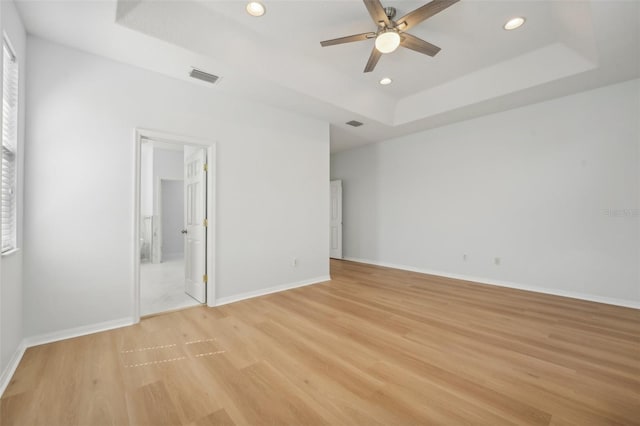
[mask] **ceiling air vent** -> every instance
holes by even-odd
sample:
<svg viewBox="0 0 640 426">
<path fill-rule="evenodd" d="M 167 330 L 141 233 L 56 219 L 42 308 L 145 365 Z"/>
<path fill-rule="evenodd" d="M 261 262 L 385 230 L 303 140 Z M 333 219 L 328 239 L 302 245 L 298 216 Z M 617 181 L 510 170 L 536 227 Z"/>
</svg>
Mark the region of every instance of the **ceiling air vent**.
<svg viewBox="0 0 640 426">
<path fill-rule="evenodd" d="M 358 127 L 362 125 L 363 125 L 363 123 L 355 120 L 352 120 L 346 123 L 346 124 L 354 127 Z"/>
<path fill-rule="evenodd" d="M 221 77 L 193 68 L 190 73 L 189 75 L 193 78 L 201 80 L 213 84 L 217 82 L 220 78 Z"/>
</svg>

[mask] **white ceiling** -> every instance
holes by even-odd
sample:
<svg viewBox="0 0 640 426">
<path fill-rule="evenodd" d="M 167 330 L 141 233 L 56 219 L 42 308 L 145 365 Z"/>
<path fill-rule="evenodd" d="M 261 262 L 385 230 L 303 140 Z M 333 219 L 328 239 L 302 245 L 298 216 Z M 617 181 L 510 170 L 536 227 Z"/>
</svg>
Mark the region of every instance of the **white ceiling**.
<svg viewBox="0 0 640 426">
<path fill-rule="evenodd" d="M 321 48 L 319 41 L 376 30 L 361 0 L 264 0 L 268 12 L 261 18 L 250 17 L 244 10 L 245 1 L 159 1 L 119 0 L 92 1 L 18 0 L 18 8 L 30 33 L 110 58 L 199 84 L 206 90 L 240 96 L 314 116 L 331 123 L 331 143 L 333 152 L 580 91 L 640 76 L 640 1 L 571 1 L 463 0 L 408 31 L 443 48 L 434 58 L 403 49 L 383 56 L 372 74 L 362 72 L 372 48 L 373 40 Z M 223 77 L 219 83 L 210 87 L 186 76 L 193 66 Z M 383 5 L 396 7 L 399 17 L 425 3 L 413 1 L 387 1 Z M 527 22 L 521 29 L 507 32 L 501 26 L 511 16 L 526 16 Z M 377 81 L 385 75 L 395 80 L 391 86 L 380 86 Z M 353 119 L 366 123 L 354 129 L 343 123 Z"/>
</svg>

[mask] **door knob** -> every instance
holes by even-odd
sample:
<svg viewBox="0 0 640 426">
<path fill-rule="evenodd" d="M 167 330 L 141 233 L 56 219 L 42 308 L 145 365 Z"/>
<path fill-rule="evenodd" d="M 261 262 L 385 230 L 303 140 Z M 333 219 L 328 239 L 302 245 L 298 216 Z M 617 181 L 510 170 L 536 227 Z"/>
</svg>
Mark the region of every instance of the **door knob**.
<svg viewBox="0 0 640 426">
<path fill-rule="evenodd" d="M 186 229 L 182 229 L 181 232 L 183 234 L 187 234 L 187 230 Z"/>
</svg>

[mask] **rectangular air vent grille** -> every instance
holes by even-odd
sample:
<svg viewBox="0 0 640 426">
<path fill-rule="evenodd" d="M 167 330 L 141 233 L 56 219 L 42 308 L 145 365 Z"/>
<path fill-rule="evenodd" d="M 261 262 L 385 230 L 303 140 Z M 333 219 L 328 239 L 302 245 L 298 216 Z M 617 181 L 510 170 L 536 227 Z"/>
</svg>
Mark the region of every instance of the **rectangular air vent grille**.
<svg viewBox="0 0 640 426">
<path fill-rule="evenodd" d="M 195 69 L 192 69 L 189 75 L 193 78 L 195 78 L 213 84 L 217 82 L 220 78 L 220 77 L 200 70 L 193 68 Z"/>
<path fill-rule="evenodd" d="M 362 125 L 363 125 L 363 123 L 355 120 L 352 120 L 346 123 L 346 124 L 354 127 L 358 127 Z"/>
</svg>

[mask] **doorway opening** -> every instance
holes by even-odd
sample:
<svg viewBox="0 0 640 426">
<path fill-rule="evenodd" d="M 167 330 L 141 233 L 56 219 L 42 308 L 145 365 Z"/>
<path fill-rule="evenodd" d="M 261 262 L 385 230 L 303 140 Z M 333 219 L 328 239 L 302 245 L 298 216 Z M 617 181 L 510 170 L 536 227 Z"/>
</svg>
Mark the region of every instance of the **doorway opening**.
<svg viewBox="0 0 640 426">
<path fill-rule="evenodd" d="M 146 130 L 136 130 L 136 180 L 134 224 L 134 316 L 136 320 L 143 316 L 204 304 L 214 307 L 214 240 L 214 186 L 215 144 Z"/>
</svg>

